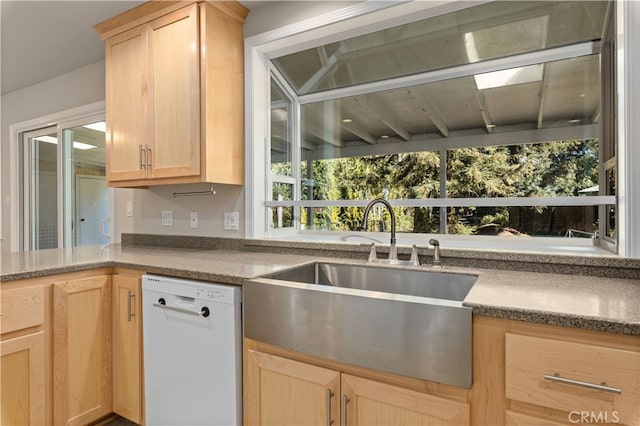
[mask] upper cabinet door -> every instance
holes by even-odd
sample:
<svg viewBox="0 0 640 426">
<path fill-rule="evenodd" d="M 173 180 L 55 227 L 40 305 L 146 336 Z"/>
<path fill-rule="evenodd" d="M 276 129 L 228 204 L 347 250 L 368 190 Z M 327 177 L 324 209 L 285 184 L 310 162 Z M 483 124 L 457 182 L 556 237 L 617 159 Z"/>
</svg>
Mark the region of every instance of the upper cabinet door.
<svg viewBox="0 0 640 426">
<path fill-rule="evenodd" d="M 143 179 L 146 175 L 147 153 L 146 149 L 150 142 L 145 126 L 148 121 L 148 94 L 147 31 L 145 27 L 138 27 L 120 34 L 106 41 L 106 121 L 107 125 L 106 142 L 106 158 L 107 180 L 112 181 Z"/>
<path fill-rule="evenodd" d="M 152 129 L 153 139 L 153 147 L 150 154 L 150 163 L 151 177 L 157 178 L 200 175 L 200 87 L 198 10 L 195 4 L 169 14 L 150 23 L 150 32 L 151 98 L 153 109 Z"/>
<path fill-rule="evenodd" d="M 133 9 L 95 26 L 107 43 L 107 174 L 110 186 L 135 187 L 163 184 L 213 182 L 239 185 L 243 183 L 244 146 L 243 127 L 243 24 L 248 10 L 235 1 L 196 3 L 185 6 L 180 2 L 145 2 Z"/>
</svg>

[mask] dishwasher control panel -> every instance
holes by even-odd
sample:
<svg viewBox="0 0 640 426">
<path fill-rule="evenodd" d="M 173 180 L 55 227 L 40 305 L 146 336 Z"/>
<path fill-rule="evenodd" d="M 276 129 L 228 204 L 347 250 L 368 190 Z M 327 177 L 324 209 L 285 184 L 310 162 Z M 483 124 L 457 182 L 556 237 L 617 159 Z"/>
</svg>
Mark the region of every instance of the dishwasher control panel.
<svg viewBox="0 0 640 426">
<path fill-rule="evenodd" d="M 196 292 L 196 298 L 200 299 L 211 300 L 219 300 L 224 299 L 225 295 L 223 291 L 216 289 L 197 289 Z"/>
<path fill-rule="evenodd" d="M 147 274 L 143 278 L 142 288 L 153 291 L 170 293 L 182 297 L 203 300 L 214 301 L 218 303 L 233 304 L 237 304 L 241 303 L 241 288 L 242 287 L 201 281 L 196 281 L 170 277 Z"/>
</svg>

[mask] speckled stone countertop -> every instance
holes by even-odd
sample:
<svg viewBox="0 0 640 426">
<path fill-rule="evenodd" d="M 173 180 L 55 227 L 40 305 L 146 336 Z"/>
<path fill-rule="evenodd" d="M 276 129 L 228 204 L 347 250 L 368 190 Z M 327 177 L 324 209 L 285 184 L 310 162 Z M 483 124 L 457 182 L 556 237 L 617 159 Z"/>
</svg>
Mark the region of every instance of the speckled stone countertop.
<svg viewBox="0 0 640 426">
<path fill-rule="evenodd" d="M 467 268 L 446 265 L 445 271 L 476 274 L 478 279 L 463 303 L 472 308 L 475 315 L 517 320 L 640 336 L 640 280 L 632 279 L 495 269 Z M 363 260 L 328 258 L 324 253 L 299 255 L 241 250 L 236 247 L 217 249 L 189 248 L 172 248 L 132 245 L 111 245 L 106 247 L 89 247 L 2 254 L 0 278 L 2 282 L 103 267 L 123 267 L 137 269 L 152 273 L 233 284 L 242 284 L 245 279 L 259 276 L 315 260 L 329 260 L 352 263 L 363 263 Z"/>
</svg>

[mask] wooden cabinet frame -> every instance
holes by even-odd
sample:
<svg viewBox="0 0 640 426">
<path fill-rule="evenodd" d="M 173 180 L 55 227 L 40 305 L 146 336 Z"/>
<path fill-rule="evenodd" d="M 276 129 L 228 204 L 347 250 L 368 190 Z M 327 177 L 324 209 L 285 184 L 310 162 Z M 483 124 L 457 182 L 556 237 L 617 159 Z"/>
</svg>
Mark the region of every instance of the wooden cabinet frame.
<svg viewBox="0 0 640 426">
<path fill-rule="evenodd" d="M 106 274 L 97 276 L 54 283 L 53 288 L 53 355 L 54 423 L 58 425 L 86 425 L 112 412 L 111 325 L 111 276 Z"/>
<path fill-rule="evenodd" d="M 248 10 L 238 3 L 231 1 L 220 2 L 183 1 L 179 2 L 148 2 L 94 27 L 106 43 L 106 64 L 107 178 L 111 187 L 135 187 L 164 184 L 207 182 L 241 185 L 244 181 L 244 54 L 242 26 Z"/>
</svg>

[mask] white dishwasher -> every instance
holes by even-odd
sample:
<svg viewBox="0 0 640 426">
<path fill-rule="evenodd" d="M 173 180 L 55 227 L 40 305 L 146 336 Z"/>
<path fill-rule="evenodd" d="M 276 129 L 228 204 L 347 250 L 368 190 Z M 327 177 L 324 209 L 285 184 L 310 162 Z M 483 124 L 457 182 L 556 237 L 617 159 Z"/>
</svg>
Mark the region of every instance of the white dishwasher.
<svg viewBox="0 0 640 426">
<path fill-rule="evenodd" d="M 241 287 L 187 280 L 154 275 L 144 275 L 142 283 L 144 363 L 146 424 L 150 426 L 161 425 L 241 425 L 242 400 L 241 309 Z"/>
</svg>

